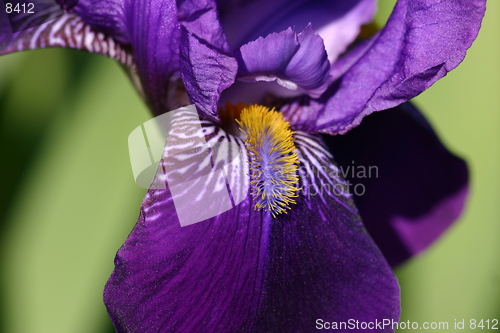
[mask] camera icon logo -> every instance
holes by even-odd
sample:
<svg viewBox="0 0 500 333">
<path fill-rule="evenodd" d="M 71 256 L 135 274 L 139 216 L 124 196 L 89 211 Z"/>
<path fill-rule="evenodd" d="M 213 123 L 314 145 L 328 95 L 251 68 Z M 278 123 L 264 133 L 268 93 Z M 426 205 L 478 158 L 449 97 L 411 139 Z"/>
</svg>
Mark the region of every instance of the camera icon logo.
<svg viewBox="0 0 500 333">
<path fill-rule="evenodd" d="M 169 189 L 177 215 L 181 226 L 187 226 L 216 216 L 233 208 L 246 198 L 249 192 L 249 184 L 246 158 L 237 142 L 232 142 L 223 136 L 206 140 L 206 127 L 203 127 L 195 106 L 191 105 L 161 115 L 146 122 L 132 131 L 128 139 L 130 159 L 135 181 L 139 187 L 153 189 Z"/>
</svg>

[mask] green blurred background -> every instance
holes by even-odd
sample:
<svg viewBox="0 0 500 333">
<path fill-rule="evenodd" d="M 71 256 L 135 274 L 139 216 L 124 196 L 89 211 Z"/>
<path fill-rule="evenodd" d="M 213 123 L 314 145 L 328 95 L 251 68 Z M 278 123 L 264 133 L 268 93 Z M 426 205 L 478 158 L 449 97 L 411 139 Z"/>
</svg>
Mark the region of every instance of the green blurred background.
<svg viewBox="0 0 500 333">
<path fill-rule="evenodd" d="M 119 66 L 110 59 L 70 50 L 52 49 L 27 52 L 0 57 L 0 308 L 0 332 L 45 333 L 113 332 L 102 301 L 102 289 L 113 268 L 113 256 L 135 223 L 145 191 L 134 184 L 128 156 L 127 137 L 132 130 L 150 117 L 147 109 Z M 458 223 L 429 250 L 397 270 L 402 290 L 402 320 L 425 322 L 500 318 L 500 71 L 500 1 L 490 0 L 482 31 L 463 64 L 416 99 L 442 139 L 450 149 L 467 160 L 470 166 L 472 187 L 467 209 Z M 383 25 L 395 0 L 381 0 L 377 22 Z"/>
</svg>

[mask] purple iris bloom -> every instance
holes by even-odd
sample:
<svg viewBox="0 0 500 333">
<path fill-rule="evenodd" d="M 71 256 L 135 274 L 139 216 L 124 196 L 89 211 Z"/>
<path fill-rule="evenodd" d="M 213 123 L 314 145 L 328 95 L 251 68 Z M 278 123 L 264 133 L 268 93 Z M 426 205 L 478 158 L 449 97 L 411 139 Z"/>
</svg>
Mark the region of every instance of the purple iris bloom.
<svg viewBox="0 0 500 333">
<path fill-rule="evenodd" d="M 370 22 L 376 6 L 375 0 L 338 1 L 240 1 L 232 0 L 168 1 L 81 0 L 72 12 L 39 27 L 12 34 L 4 26 L 0 32 L 0 54 L 42 47 L 68 47 L 103 54 L 122 62 L 155 115 L 195 103 L 201 119 L 182 112 L 174 117 L 162 162 L 153 183 L 168 183 L 168 189 L 149 189 L 141 207 L 139 221 L 116 256 L 116 268 L 106 286 L 103 297 L 117 332 L 309 332 L 326 322 L 356 322 L 370 325 L 366 331 L 393 332 L 393 327 L 375 323 L 400 319 L 399 287 L 391 268 L 427 247 L 459 216 L 466 198 L 468 178 L 465 163 L 447 151 L 419 112 L 406 101 L 418 95 L 462 61 L 476 36 L 485 10 L 485 0 L 399 0 L 385 27 L 369 38 L 356 40 L 362 26 Z M 182 228 L 171 185 L 181 178 L 185 191 L 205 185 L 185 206 L 194 213 L 218 208 L 224 213 Z M 229 187 L 234 190 L 228 210 L 212 199 Z M 226 178 L 202 177 L 228 166 Z M 354 197 L 348 183 L 362 185 L 363 193 Z M 377 175 L 360 175 L 361 168 L 377 167 Z M 241 163 L 229 164 L 240 151 Z M 228 149 L 217 149 L 217 144 L 227 144 Z M 208 148 L 199 148 L 201 138 Z M 191 129 L 198 123 L 200 131 Z"/>
</svg>

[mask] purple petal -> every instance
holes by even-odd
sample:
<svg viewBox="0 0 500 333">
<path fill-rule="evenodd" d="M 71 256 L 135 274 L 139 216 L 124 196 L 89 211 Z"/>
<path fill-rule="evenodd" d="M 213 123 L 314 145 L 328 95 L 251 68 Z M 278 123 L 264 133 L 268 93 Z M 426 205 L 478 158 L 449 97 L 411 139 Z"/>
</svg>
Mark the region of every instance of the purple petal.
<svg viewBox="0 0 500 333">
<path fill-rule="evenodd" d="M 30 29 L 12 34 L 12 33 L 5 30 L 0 31 L 0 55 L 15 52 L 33 49 L 52 47 L 63 47 L 76 49 L 104 55 L 114 59 L 129 67 L 134 66 L 133 58 L 128 48 L 116 42 L 111 38 L 95 30 L 88 25 L 79 17 L 73 14 L 66 14 L 55 20 Z"/>
<path fill-rule="evenodd" d="M 169 89 L 178 78 L 179 64 L 179 51 L 180 27 L 177 21 L 177 13 L 175 1 L 171 0 L 163 1 L 135 0 L 126 2 L 125 13 L 125 19 L 127 31 L 126 35 L 132 46 L 139 76 L 141 80 L 143 89 L 148 103 L 155 114 L 159 114 L 172 110 L 167 98 Z"/>
<path fill-rule="evenodd" d="M 106 33 L 122 43 L 131 45 L 140 81 L 140 89 L 144 94 L 147 102 L 155 114 L 160 114 L 172 110 L 172 97 L 169 93 L 169 88 L 174 91 L 180 79 L 179 51 L 180 33 L 180 26 L 177 19 L 177 8 L 174 0 L 158 1 L 141 0 L 135 1 L 107 0 L 81 0 L 75 10 L 85 21 L 97 29 Z"/>
<path fill-rule="evenodd" d="M 485 8 L 485 0 L 467 0 L 447 1 L 425 0 L 399 0 L 385 28 L 370 41 L 363 44 L 354 52 L 348 54 L 338 64 L 333 66 L 332 72 L 335 76 L 344 73 L 320 100 L 305 100 L 297 101 L 284 110 L 287 114 L 287 118 L 295 127 L 332 134 L 345 132 L 358 125 L 363 117 L 373 112 L 388 109 L 415 97 L 453 69 L 464 59 L 467 50 L 477 36 Z M 311 122 L 310 118 L 303 116 L 302 111 L 316 118 Z"/>
<path fill-rule="evenodd" d="M 241 60 L 240 76 L 274 74 L 284 70 L 290 60 L 299 48 L 299 44 L 296 33 L 289 28 L 279 33 L 273 33 L 265 37 L 260 37 L 256 40 L 244 45 L 240 48 Z"/>
<path fill-rule="evenodd" d="M 264 0 L 250 1 L 227 1 L 219 0 L 218 5 L 221 15 L 221 21 L 232 49 L 236 50 L 242 45 L 256 39 L 260 36 L 266 36 L 273 32 L 282 31 L 292 26 L 297 31 L 303 30 L 310 22 L 315 30 L 323 38 L 330 61 L 334 61 L 358 35 L 360 26 L 371 21 L 375 10 L 376 0 L 365 0 L 345 1 L 339 0 L 329 1 L 315 0 L 311 1 L 303 0 L 282 0 L 268 1 Z"/>
<path fill-rule="evenodd" d="M 363 321 L 399 319 L 399 291 L 396 279 L 380 252 L 368 235 L 348 198 L 309 195 L 300 197 L 297 204 L 288 214 L 272 220 L 269 213 L 255 211 L 248 195 L 235 207 L 215 217 L 184 227 L 180 227 L 181 219 L 171 182 L 188 175 L 193 180 L 205 172 L 198 169 L 205 159 L 202 146 L 198 145 L 201 135 L 205 134 L 206 141 L 219 143 L 236 142 L 244 149 L 244 144 L 202 120 L 203 131 L 189 130 L 184 120 L 171 127 L 175 132 L 167 140 L 166 157 L 170 155 L 175 159 L 165 158 L 156 183 L 168 179 L 169 190 L 149 190 L 143 203 L 138 223 L 117 255 L 115 262 L 116 268 L 106 286 L 104 294 L 105 302 L 117 332 L 189 332 L 201 330 L 205 332 L 266 332 L 270 331 L 299 332 L 316 331 L 316 320 L 322 318 L 326 321 L 339 321 L 353 318 Z M 214 186 L 214 195 L 192 193 L 192 201 L 183 203 L 196 215 L 217 206 L 215 197 L 225 188 Z M 328 154 L 314 138 L 303 135 L 297 140 L 302 142 L 301 156 L 314 156 L 321 159 L 318 165 L 328 160 Z M 313 174 L 303 180 L 303 185 L 332 181 L 319 175 Z M 165 168 L 174 160 L 183 168 Z M 188 192 L 198 182 L 179 187 Z M 306 162 L 303 170 L 311 170 L 313 166 Z M 243 170 L 239 170 L 233 180 L 240 179 Z M 234 164 L 247 168 L 247 162 Z M 201 190 L 210 192 L 210 185 Z M 228 154 L 224 164 L 231 160 Z M 245 187 L 248 194 L 248 178 Z M 226 174 L 231 178 L 232 170 Z M 223 157 L 214 161 L 224 161 Z"/>
<path fill-rule="evenodd" d="M 301 165 L 301 190 L 296 205 L 285 215 L 279 217 L 273 221 L 270 238 L 269 256 L 271 260 L 266 271 L 264 312 L 261 312 L 263 322 L 256 331 L 311 332 L 317 330 L 309 324 L 319 317 L 327 321 L 346 321 L 352 318 L 364 322 L 386 319 L 399 321 L 399 289 L 396 279 L 376 246 L 367 234 L 348 193 L 336 190 L 340 188 L 347 189 L 343 180 L 335 176 L 336 167 L 319 139 L 304 133 L 296 133 L 295 138 Z M 392 332 L 388 327 L 384 329 L 372 329 L 373 332 Z"/>
<path fill-rule="evenodd" d="M 412 105 L 406 103 L 397 108 L 372 115 L 364 120 L 361 125 L 345 135 L 325 136 L 331 151 L 344 170 L 349 181 L 361 184 L 367 192 L 354 198 L 368 231 L 384 254 L 390 264 L 394 266 L 400 264 L 412 256 L 419 253 L 435 241 L 461 214 L 467 197 L 468 187 L 468 176 L 467 167 L 464 161 L 447 151 L 428 123 Z M 368 169 L 374 166 L 370 177 L 367 171 L 363 177 L 362 168 Z"/>
<path fill-rule="evenodd" d="M 126 2 L 122 0 L 78 0 L 78 4 L 73 12 L 77 13 L 86 22 L 97 30 L 102 32 L 110 36 L 114 39 L 126 45 L 131 43 L 128 26 L 130 23 L 126 17 Z"/>
<path fill-rule="evenodd" d="M 145 0 L 135 1 L 101 0 L 97 1 L 81 0 L 74 10 L 81 18 L 70 15 L 65 15 L 60 19 L 13 36 L 7 36 L 1 30 L 0 39 L 0 54 L 26 49 L 55 46 L 76 48 L 103 54 L 119 60 L 127 66 L 131 66 L 135 63 L 145 97 L 153 112 L 160 114 L 170 110 L 169 97 L 169 87 L 177 85 L 180 78 L 179 50 L 180 26 L 177 20 L 177 11 L 175 1 L 149 1 Z M 132 48 L 133 60 L 129 52 L 124 51 L 125 47 L 119 44 L 128 45 Z"/>
<path fill-rule="evenodd" d="M 290 90 L 298 90 L 299 94 L 306 93 L 311 96 L 317 98 L 324 92 L 330 83 L 329 64 L 322 39 L 314 32 L 309 24 L 304 31 L 297 35 L 290 28 L 279 33 L 274 33 L 264 38 L 260 37 L 256 40 L 240 47 L 241 59 L 239 73 L 239 79 L 247 82 L 256 81 L 276 81 L 282 86 Z"/>
<path fill-rule="evenodd" d="M 267 240 L 261 229 L 266 228 L 269 221 L 262 221 L 261 214 L 254 211 L 246 200 L 238 207 L 209 220 L 184 227 L 180 226 L 169 190 L 159 190 L 147 193 L 138 223 L 115 259 L 116 268 L 104 291 L 105 302 L 117 332 L 184 332 L 195 331 L 202 326 L 205 332 L 236 331 L 250 320 L 258 303 L 258 292 L 261 288 L 262 264 L 260 260 L 264 257 Z"/>
<path fill-rule="evenodd" d="M 233 84 L 237 70 L 237 63 L 230 51 L 223 31 L 219 23 L 215 1 L 208 0 L 199 2 L 179 1 L 179 20 L 182 25 L 182 30 L 180 47 L 181 57 L 181 72 L 185 87 L 189 95 L 191 102 L 195 104 L 203 115 L 217 122 L 218 118 L 218 104 L 221 92 Z"/>
</svg>

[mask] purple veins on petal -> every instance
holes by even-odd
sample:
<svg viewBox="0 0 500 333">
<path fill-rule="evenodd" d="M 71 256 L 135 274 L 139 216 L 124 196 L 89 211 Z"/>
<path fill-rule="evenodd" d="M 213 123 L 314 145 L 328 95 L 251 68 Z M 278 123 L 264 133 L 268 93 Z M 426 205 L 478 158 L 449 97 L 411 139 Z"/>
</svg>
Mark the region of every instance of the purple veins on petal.
<svg viewBox="0 0 500 333">
<path fill-rule="evenodd" d="M 330 82 L 330 64 L 328 60 L 323 41 L 319 35 L 315 34 L 310 24 L 301 33 L 297 34 L 290 28 L 279 33 L 273 33 L 265 37 L 260 37 L 256 40 L 242 46 L 240 52 L 238 79 L 242 81 L 275 81 L 283 87 L 301 94 L 306 93 L 314 98 L 319 97 L 327 88 Z"/>
<path fill-rule="evenodd" d="M 254 199 L 249 195 L 234 208 L 197 224 L 181 227 L 170 190 L 149 190 L 143 203 L 138 223 L 117 255 L 115 269 L 105 288 L 104 299 L 117 332 L 197 332 L 202 328 L 203 332 L 269 332 L 279 330 L 285 332 L 315 332 L 315 320 L 321 318 L 332 321 L 346 321 L 351 318 L 366 321 L 388 319 L 399 320 L 399 289 L 396 278 L 382 255 L 366 232 L 350 198 L 343 196 L 337 197 L 332 193 L 330 184 L 337 182 L 320 172 L 312 174 L 306 171 L 299 181 L 302 186 L 319 186 L 325 190 L 297 197 L 297 204 L 286 214 L 279 214 L 273 219 L 270 212 L 254 210 Z M 297 154 L 304 170 L 327 170 L 335 168 L 331 156 L 318 138 L 305 133 L 297 133 Z M 206 138 L 208 142 L 244 141 L 222 130 L 216 125 L 203 121 L 209 134 Z M 157 175 L 157 181 L 183 171 L 164 167 Z M 200 134 L 189 131 L 186 136 Z M 191 150 L 191 154 L 199 154 L 199 150 Z"/>
<path fill-rule="evenodd" d="M 464 1 L 399 0 L 385 27 L 369 40 L 343 55 L 338 62 L 331 64 L 336 81 L 322 96 L 321 101 L 305 98 L 295 101 L 284 110 L 291 125 L 314 132 L 333 134 L 344 133 L 359 125 L 362 119 L 370 113 L 384 110 L 394 107 L 415 97 L 460 64 L 478 34 L 485 9 L 485 0 Z M 312 116 L 303 116 L 294 112 L 303 111 Z"/>
<path fill-rule="evenodd" d="M 375 167 L 378 172 L 368 176 L 358 177 L 356 173 L 346 172 L 347 180 L 354 184 L 360 184 L 365 191 L 362 196 L 353 196 L 367 229 L 391 265 L 396 266 L 422 251 L 438 239 L 459 217 L 466 202 L 469 183 L 467 165 L 463 160 L 449 152 L 443 145 L 429 124 L 415 107 L 408 102 L 396 108 L 368 116 L 360 125 L 345 135 L 331 136 L 325 135 L 324 139 L 336 160 L 344 170 Z"/>
</svg>

